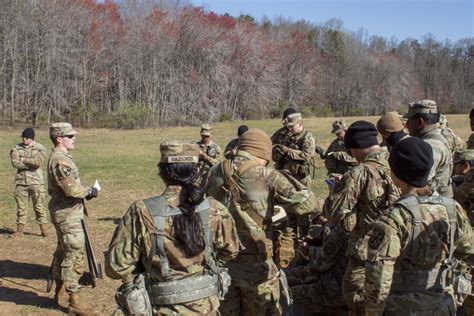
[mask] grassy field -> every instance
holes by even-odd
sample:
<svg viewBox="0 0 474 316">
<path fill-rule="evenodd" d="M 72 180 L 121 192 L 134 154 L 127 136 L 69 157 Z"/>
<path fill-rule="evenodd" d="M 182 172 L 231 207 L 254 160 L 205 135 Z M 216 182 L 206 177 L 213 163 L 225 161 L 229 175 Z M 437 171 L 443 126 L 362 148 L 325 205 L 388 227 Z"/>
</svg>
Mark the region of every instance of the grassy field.
<svg viewBox="0 0 474 316">
<path fill-rule="evenodd" d="M 111 237 L 117 220 L 122 216 L 133 201 L 161 193 L 164 187 L 157 174 L 157 164 L 159 156 L 159 144 L 163 141 L 176 139 L 190 141 L 199 139 L 199 127 L 176 127 L 170 128 L 123 131 L 99 129 L 80 130 L 76 142 L 76 148 L 72 153 L 81 173 L 81 178 L 84 185 L 92 185 L 97 178 L 100 182 L 103 189 L 98 199 L 88 202 L 90 216 L 88 220 L 96 251 L 103 262 L 102 252 L 106 249 Z M 45 238 L 39 237 L 39 228 L 34 222 L 33 211 L 29 212 L 29 221 L 26 229 L 27 235 L 21 240 L 12 240 L 7 237 L 15 227 L 16 207 L 13 195 L 14 186 L 13 182 L 15 171 L 10 164 L 9 151 L 19 141 L 22 128 L 4 129 L 0 130 L 0 176 L 2 183 L 0 190 L 0 281 L 4 282 L 0 287 L 0 309 L 3 313 L 10 312 L 27 315 L 36 314 L 59 314 L 50 308 L 52 294 L 45 293 L 45 279 L 55 246 L 56 236 Z M 96 289 L 85 288 L 84 292 L 89 302 L 105 315 L 110 315 L 115 308 L 114 293 L 119 284 L 115 281 L 104 279 Z M 334 137 L 330 133 L 333 118 L 309 118 L 304 121 L 305 127 L 313 132 L 319 145 L 326 148 Z M 237 127 L 244 122 L 228 122 L 215 125 L 214 140 L 223 148 L 235 136 Z M 450 127 L 466 141 L 470 133 L 468 115 L 454 115 L 448 117 Z M 327 192 L 324 182 L 326 172 L 323 162 L 319 160 L 312 188 L 318 197 L 324 198 Z M 245 121 L 248 126 L 261 128 L 270 135 L 282 125 L 279 120 Z M 48 127 L 37 129 L 37 141 L 51 149 L 51 144 L 48 137 Z M 371 117 L 357 118 L 345 118 L 349 124 L 357 119 L 364 119 L 375 123 L 379 117 Z"/>
</svg>

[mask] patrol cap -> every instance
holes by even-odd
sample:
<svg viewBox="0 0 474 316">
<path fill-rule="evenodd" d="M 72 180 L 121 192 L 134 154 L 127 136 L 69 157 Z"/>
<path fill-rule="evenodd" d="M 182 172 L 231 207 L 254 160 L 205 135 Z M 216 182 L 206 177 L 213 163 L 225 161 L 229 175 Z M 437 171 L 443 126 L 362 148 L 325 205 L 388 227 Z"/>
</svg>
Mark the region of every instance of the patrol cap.
<svg viewBox="0 0 474 316">
<path fill-rule="evenodd" d="M 465 149 L 467 150 L 462 150 L 454 153 L 453 158 L 453 164 L 455 164 L 467 161 L 474 161 L 474 149 Z"/>
<path fill-rule="evenodd" d="M 181 142 L 182 141 L 168 141 L 160 144 L 160 155 L 161 153 L 160 162 L 163 163 L 198 163 L 199 159 L 199 152 L 200 150 L 197 144 Z"/>
<path fill-rule="evenodd" d="M 408 106 L 408 113 L 404 115 L 404 118 L 409 118 L 414 116 L 418 114 L 439 114 L 436 102 L 432 100 L 418 100 L 420 101 L 415 101 L 410 103 Z"/>
<path fill-rule="evenodd" d="M 77 134 L 77 131 L 73 129 L 72 125 L 70 123 L 64 122 L 60 122 L 58 123 L 54 123 L 51 125 L 49 133 L 51 137 L 63 137 Z"/>
<path fill-rule="evenodd" d="M 346 122 L 342 119 L 338 119 L 332 123 L 332 129 L 331 133 L 336 134 L 337 134 L 343 131 L 347 126 Z"/>
<path fill-rule="evenodd" d="M 284 122 L 285 126 L 290 127 L 302 122 L 302 117 L 301 113 L 295 113 L 288 115 L 284 120 Z"/>
<path fill-rule="evenodd" d="M 212 125 L 208 124 L 209 123 L 205 123 L 201 125 L 201 129 L 200 134 L 202 136 L 211 136 L 213 128 Z"/>
</svg>

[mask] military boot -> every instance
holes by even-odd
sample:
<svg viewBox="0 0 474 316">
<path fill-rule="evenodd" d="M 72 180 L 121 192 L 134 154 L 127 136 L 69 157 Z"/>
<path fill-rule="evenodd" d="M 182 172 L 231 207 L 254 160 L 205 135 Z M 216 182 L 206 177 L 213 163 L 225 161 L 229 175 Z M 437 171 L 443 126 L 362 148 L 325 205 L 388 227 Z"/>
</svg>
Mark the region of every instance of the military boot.
<svg viewBox="0 0 474 316">
<path fill-rule="evenodd" d="M 85 303 L 81 303 L 79 298 L 79 294 L 77 293 L 69 293 L 69 306 L 67 311 L 69 315 L 83 316 L 94 315 L 98 312 L 95 311 L 91 308 Z"/>
<path fill-rule="evenodd" d="M 22 237 L 24 233 L 24 229 L 25 225 L 23 224 L 18 224 L 17 226 L 17 230 L 11 235 L 9 236 L 12 238 L 20 238 Z"/>
<path fill-rule="evenodd" d="M 62 280 L 55 280 L 55 289 L 54 300 L 54 304 L 59 307 L 67 307 L 68 300 L 68 296 L 64 286 L 64 284 Z"/>
<path fill-rule="evenodd" d="M 49 235 L 48 227 L 47 224 L 40 224 L 41 236 L 44 237 L 48 237 Z"/>
</svg>

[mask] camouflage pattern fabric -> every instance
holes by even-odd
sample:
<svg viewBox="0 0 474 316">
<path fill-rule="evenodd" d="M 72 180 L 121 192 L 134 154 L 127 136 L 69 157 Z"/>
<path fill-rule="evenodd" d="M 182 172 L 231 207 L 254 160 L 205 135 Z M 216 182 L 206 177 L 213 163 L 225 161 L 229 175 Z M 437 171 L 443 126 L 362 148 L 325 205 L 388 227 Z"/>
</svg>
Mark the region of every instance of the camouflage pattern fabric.
<svg viewBox="0 0 474 316">
<path fill-rule="evenodd" d="M 437 290 L 423 290 L 391 291 L 392 283 L 397 273 L 397 280 L 405 279 L 409 282 L 428 282 L 418 277 L 403 277 L 418 272 L 427 275 L 429 269 L 436 270 L 448 256 L 450 229 L 449 218 L 446 205 L 442 204 L 433 204 L 424 202 L 419 204 L 422 225 L 418 226 L 421 230 L 418 238 L 414 241 L 412 237 L 414 233 L 414 222 L 412 213 L 402 205 L 397 205 L 383 216 L 374 224 L 369 243 L 368 259 L 366 263 L 366 281 L 365 285 L 366 295 L 366 315 L 455 315 L 455 306 L 452 294 L 452 287 L 448 286 L 445 291 Z M 455 256 L 461 259 L 467 259 L 472 264 L 474 249 L 471 243 L 472 230 L 468 220 L 459 204 L 457 204 L 454 238 Z M 417 246 L 415 253 L 411 251 Z"/>
<path fill-rule="evenodd" d="M 399 190 L 393 183 L 386 158 L 388 154 L 385 148 L 380 148 L 368 154 L 362 162 L 345 173 L 334 189 L 333 193 L 326 199 L 324 207 L 324 214 L 332 223 L 339 223 L 346 230 L 350 232 L 350 236 L 347 250 L 348 264 L 343 282 L 343 291 L 346 302 L 352 312 L 363 313 L 365 272 L 364 263 L 367 257 L 367 248 L 368 234 L 373 223 L 387 207 L 399 198 Z"/>
<path fill-rule="evenodd" d="M 325 153 L 320 157 L 325 160 L 325 165 L 328 171 L 328 175 L 333 174 L 343 174 L 349 170 L 349 169 L 357 164 L 357 161 L 351 156 L 347 153 L 347 149 L 344 144 L 344 141 L 338 138 L 332 141 Z"/>
<path fill-rule="evenodd" d="M 433 152 L 434 163 L 428 178 L 428 186 L 434 191 L 442 195 L 449 197 L 453 197 L 453 193 L 451 183 L 451 177 L 453 168 L 452 155 L 448 142 L 444 138 L 435 124 L 427 127 L 415 136 L 420 138 L 432 146 Z"/>
<path fill-rule="evenodd" d="M 453 154 L 458 151 L 463 149 L 464 145 L 464 141 L 458 136 L 455 134 L 453 130 L 447 127 L 441 127 L 440 129 L 441 135 L 445 138 L 448 143 L 450 149 Z"/>
<path fill-rule="evenodd" d="M 453 183 L 454 199 L 463 207 L 468 211 L 468 215 L 472 223 L 474 223 L 474 169 L 471 167 L 467 174 L 463 177 L 462 182 L 458 185 Z"/>
<path fill-rule="evenodd" d="M 272 157 L 275 163 L 275 169 L 280 170 L 288 170 L 291 175 L 307 186 L 309 186 L 311 182 L 311 171 L 316 143 L 312 133 L 305 129 L 298 134 L 293 135 L 291 134 L 286 135 L 282 132 L 278 132 L 276 136 L 272 136 L 272 143 L 274 147 L 272 151 Z M 286 150 L 281 150 L 277 145 L 281 145 L 286 147 Z"/>
<path fill-rule="evenodd" d="M 15 180 L 15 188 L 14 195 L 17 205 L 17 224 L 21 224 L 25 225 L 27 220 L 27 214 L 28 202 L 31 197 L 37 224 L 44 224 L 48 222 L 45 205 L 45 192 L 42 166 L 46 158 L 46 150 L 43 145 L 35 142 L 28 147 L 21 143 L 12 148 L 10 154 L 12 166 L 17 169 Z"/>
<path fill-rule="evenodd" d="M 208 173 L 212 166 L 216 164 L 222 160 L 222 151 L 220 147 L 215 143 L 211 140 L 209 144 L 206 145 L 199 141 L 195 143 L 199 146 L 202 151 L 209 156 L 209 160 L 199 159 L 199 175 L 196 181 L 196 183 L 200 185 L 203 180 L 206 179 Z"/>
<path fill-rule="evenodd" d="M 348 234 L 336 225 L 324 239 L 322 247 L 318 251 L 315 258 L 307 265 L 303 267 L 297 267 L 286 270 L 287 277 L 291 287 L 291 292 L 293 300 L 293 309 L 296 314 L 307 313 L 335 312 L 335 308 L 341 310 L 345 308 L 346 304 L 342 292 L 342 281 L 345 270 L 346 270 L 347 260 L 345 256 L 348 238 Z"/>
<path fill-rule="evenodd" d="M 220 163 L 211 169 L 208 186 L 207 193 L 226 205 L 235 220 L 241 246 L 238 257 L 227 264 L 232 280 L 232 297 L 226 298 L 223 304 L 223 311 L 233 311 L 235 306 L 254 306 L 256 301 L 260 302 L 259 306 L 266 306 L 264 310 L 273 311 L 275 315 L 280 313 L 277 293 L 279 289 L 278 282 L 271 281 L 278 276 L 278 269 L 272 258 L 273 254 L 273 237 L 271 219 L 274 214 L 274 207 L 277 203 L 289 212 L 302 215 L 311 213 L 316 207 L 315 197 L 309 189 L 303 188 L 298 191 L 288 179 L 273 168 L 259 165 L 251 168 L 237 179 L 238 196 L 233 196 L 232 191 L 227 191 L 222 187 L 226 183 Z M 255 157 L 245 151 L 239 150 L 232 161 L 232 167 L 236 170 L 242 165 L 252 160 L 255 161 Z M 254 289 L 250 290 L 247 286 L 241 288 L 242 284 L 247 284 Z M 266 293 L 259 290 L 261 287 L 269 289 Z M 252 315 L 261 313 L 263 311 L 255 311 Z M 252 293 L 250 297 L 244 293 Z M 274 294 L 269 296 L 268 291 Z M 266 287 L 265 284 L 272 284 Z"/>
<path fill-rule="evenodd" d="M 109 248 L 105 255 L 105 271 L 108 276 L 114 279 L 122 279 L 123 284 L 133 281 L 134 275 L 139 267 L 147 265 L 150 259 L 148 255 L 151 250 L 151 241 L 156 229 L 153 218 L 142 200 L 138 200 L 132 204 L 117 227 L 110 243 Z M 220 203 L 210 197 L 210 218 L 209 222 L 213 235 L 216 258 L 221 263 L 231 260 L 237 255 L 239 244 L 234 221 L 228 210 Z M 170 281 L 203 275 L 204 270 L 204 251 L 193 257 L 185 257 L 173 235 L 172 227 L 173 221 L 172 216 L 165 219 L 164 236 L 164 246 L 170 267 Z M 215 314 L 219 306 L 219 301 L 215 295 L 210 297 L 201 299 L 191 302 L 172 305 L 153 306 L 154 314 L 159 315 L 208 315 Z M 178 186 L 169 186 L 163 194 L 168 204 L 175 207 L 179 204 L 179 196 L 182 188 Z M 151 268 L 150 277 L 155 282 L 164 282 L 165 280 L 161 273 L 159 254 L 155 254 L 151 260 Z"/>
<path fill-rule="evenodd" d="M 80 179 L 78 170 L 71 155 L 56 147 L 52 153 L 48 162 L 48 192 L 51 197 L 49 204 L 49 208 L 51 219 L 56 231 L 58 243 L 55 253 L 55 263 L 53 267 L 53 277 L 58 280 L 63 280 L 65 287 L 68 292 L 77 292 L 79 287 L 78 281 L 84 269 L 84 234 L 82 229 L 81 220 L 84 219 L 84 204 L 83 200 L 89 192 L 89 187 L 82 186 Z"/>
<path fill-rule="evenodd" d="M 235 138 L 230 141 L 225 148 L 224 153 L 225 158 L 227 159 L 231 159 L 234 155 L 234 154 L 237 150 L 238 145 L 239 141 L 239 138 Z"/>
<path fill-rule="evenodd" d="M 467 149 L 474 149 L 474 133 L 472 133 L 469 138 L 467 142 Z"/>
</svg>

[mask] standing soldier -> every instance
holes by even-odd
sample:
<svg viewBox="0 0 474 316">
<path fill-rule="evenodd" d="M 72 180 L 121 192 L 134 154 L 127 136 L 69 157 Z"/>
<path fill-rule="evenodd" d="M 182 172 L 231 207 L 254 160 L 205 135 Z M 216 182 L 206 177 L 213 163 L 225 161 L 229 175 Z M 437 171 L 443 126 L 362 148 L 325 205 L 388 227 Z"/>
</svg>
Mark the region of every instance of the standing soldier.
<svg viewBox="0 0 474 316">
<path fill-rule="evenodd" d="M 212 141 L 212 134 L 213 128 L 210 124 L 204 123 L 201 126 L 200 136 L 201 134 L 201 140 L 197 142 L 198 146 L 200 147 L 199 160 L 199 175 L 196 179 L 196 182 L 199 186 L 207 177 L 207 175 L 211 167 L 217 163 L 222 159 L 222 150 L 217 144 Z"/>
<path fill-rule="evenodd" d="M 344 174 L 338 182 L 325 202 L 324 209 L 324 214 L 331 222 L 338 223 L 350 233 L 347 251 L 348 263 L 343 280 L 343 291 L 345 300 L 350 310 L 353 315 L 364 315 L 365 260 L 367 259 L 367 247 L 368 235 L 372 224 L 388 206 L 398 198 L 399 192 L 393 183 L 386 159 L 387 151 L 379 147 L 377 139 L 377 130 L 373 124 L 365 121 L 355 121 L 347 130 L 344 140 L 346 147 L 350 149 L 351 155 L 360 163 Z"/>
<path fill-rule="evenodd" d="M 316 146 L 316 151 L 320 156 L 321 159 L 325 160 L 325 165 L 328 171 L 328 175 L 341 175 L 348 171 L 349 169 L 357 164 L 357 161 L 347 153 L 347 149 L 344 144 L 344 137 L 347 127 L 346 123 L 343 119 L 338 119 L 332 123 L 332 133 L 336 135 L 336 139 L 332 141 L 327 150 L 325 152 L 320 146 Z"/>
<path fill-rule="evenodd" d="M 469 149 L 467 150 L 463 150 L 454 154 L 453 162 L 454 166 L 453 177 L 453 186 L 454 198 L 467 212 L 470 219 L 474 224 L 474 167 L 474 149 Z"/>
<path fill-rule="evenodd" d="M 313 158 L 315 151 L 315 140 L 311 132 L 304 128 L 303 121 L 301 113 L 293 113 L 285 117 L 285 124 L 288 134 L 288 135 L 273 142 L 273 155 L 275 163 L 275 168 L 278 170 L 286 170 L 294 177 L 306 186 L 309 186 L 311 182 L 311 169 L 313 166 Z"/>
<path fill-rule="evenodd" d="M 472 133 L 469 138 L 467 142 L 467 149 L 474 149 L 474 133 Z M 474 132 L 474 109 L 471 109 L 469 116 L 470 120 L 471 131 Z"/>
<path fill-rule="evenodd" d="M 219 306 L 218 295 L 227 285 L 219 282 L 221 277 L 230 278 L 217 265 L 236 257 L 239 244 L 234 220 L 225 207 L 214 199 L 204 197 L 204 188 L 196 188 L 193 184 L 198 172 L 197 162 L 200 149 L 197 145 L 173 141 L 160 144 L 160 154 L 159 173 L 166 186 L 165 192 L 161 195 L 134 202 L 130 207 L 117 227 L 105 257 L 106 261 L 106 272 L 109 277 L 123 280 L 116 297 L 121 308 L 127 310 L 127 315 L 215 315 Z M 145 275 L 147 287 L 144 286 L 142 275 Z"/>
<path fill-rule="evenodd" d="M 36 218 L 36 222 L 39 224 L 42 236 L 47 238 L 48 234 L 47 225 L 48 221 L 45 210 L 44 201 L 45 203 L 45 194 L 44 181 L 42 167 L 46 157 L 46 150 L 43 145 L 35 142 L 35 132 L 33 128 L 27 128 L 21 133 L 22 143 L 17 144 L 10 152 L 12 166 L 17 169 L 15 180 L 15 189 L 14 194 L 17 205 L 17 230 L 11 237 L 19 237 L 23 236 L 24 228 L 26 224 L 27 216 L 28 201 L 31 197 Z"/>
<path fill-rule="evenodd" d="M 419 190 L 425 187 L 433 164 L 433 152 L 429 145 L 417 138 L 412 137 L 401 141 L 392 148 L 389 160 L 394 182 L 400 187 L 403 195 L 381 218 L 374 223 L 368 244 L 369 248 L 366 266 L 366 280 L 365 284 L 366 298 L 366 315 L 456 315 L 456 308 L 453 294 L 459 297 L 471 292 L 471 282 L 465 264 L 452 256 L 466 258 L 471 265 L 473 261 L 474 248 L 471 243 L 472 229 L 460 205 L 450 198 L 442 196 L 425 196 L 426 190 Z"/>
<path fill-rule="evenodd" d="M 237 138 L 231 140 L 227 145 L 224 151 L 224 155 L 226 159 L 230 159 L 235 156 L 236 152 L 237 152 L 238 144 L 240 136 L 248 130 L 248 126 L 246 125 L 242 125 L 238 127 L 237 134 Z"/>
<path fill-rule="evenodd" d="M 239 238 L 242 246 L 236 259 L 231 261 L 227 264 L 232 280 L 231 286 L 222 305 L 221 311 L 222 315 L 281 315 L 281 308 L 279 303 L 280 291 L 279 280 L 280 276 L 278 268 L 273 259 L 275 253 L 273 239 L 272 219 L 275 204 L 283 206 L 287 211 L 299 214 L 309 214 L 316 206 L 315 198 L 311 191 L 304 187 L 298 190 L 287 178 L 271 167 L 266 167 L 271 159 L 272 144 L 270 138 L 262 131 L 258 129 L 250 129 L 241 136 L 237 153 L 231 160 L 225 160 L 211 169 L 208 186 L 207 193 L 226 205 L 235 220 Z"/>
<path fill-rule="evenodd" d="M 282 121 L 283 126 L 276 131 L 274 133 L 271 137 L 271 140 L 273 144 L 280 144 L 287 143 L 289 138 L 289 134 L 287 126 L 286 127 L 287 118 L 289 115 L 297 113 L 297 111 L 293 108 L 289 108 L 284 111 Z M 274 162 L 277 159 L 273 158 Z"/>
<path fill-rule="evenodd" d="M 452 129 L 448 127 L 448 123 L 447 119 L 445 115 L 441 114 L 440 117 L 439 124 L 439 128 L 441 132 L 441 134 L 447 141 L 449 145 L 450 149 L 452 153 L 453 154 L 458 151 L 463 149 L 464 143 L 462 139 L 458 136 L 456 135 Z"/>
<path fill-rule="evenodd" d="M 68 313 L 79 315 L 89 315 L 94 313 L 87 303 L 81 303 L 78 294 L 79 286 L 78 281 L 84 269 L 84 253 L 85 237 L 81 221 L 84 217 L 84 198 L 88 200 L 98 196 L 98 188 L 82 186 L 79 176 L 79 171 L 75 164 L 73 159 L 69 152 L 75 148 L 75 137 L 77 133 L 69 123 L 53 123 L 50 129 L 50 138 L 54 145 L 54 149 L 48 161 L 48 192 L 51 197 L 49 208 L 51 220 L 55 227 L 58 241 L 55 253 L 52 274 L 56 284 L 54 302 L 62 308 L 62 297 L 65 290 L 69 296 L 69 302 Z"/>
<path fill-rule="evenodd" d="M 422 100 L 410 103 L 408 113 L 403 117 L 407 118 L 407 127 L 411 136 L 417 137 L 430 144 L 433 150 L 434 163 L 428 181 L 428 186 L 432 191 L 448 197 L 453 197 L 453 193 L 451 183 L 452 167 L 453 169 L 452 158 L 452 154 L 448 143 L 441 133 L 437 125 L 440 115 L 436 103 L 431 100 Z"/>
<path fill-rule="evenodd" d="M 387 112 L 378 120 L 377 125 L 377 130 L 381 135 L 383 139 L 383 144 L 385 144 L 389 150 L 398 142 L 403 139 L 409 137 L 405 132 L 403 124 L 397 112 Z"/>
</svg>

